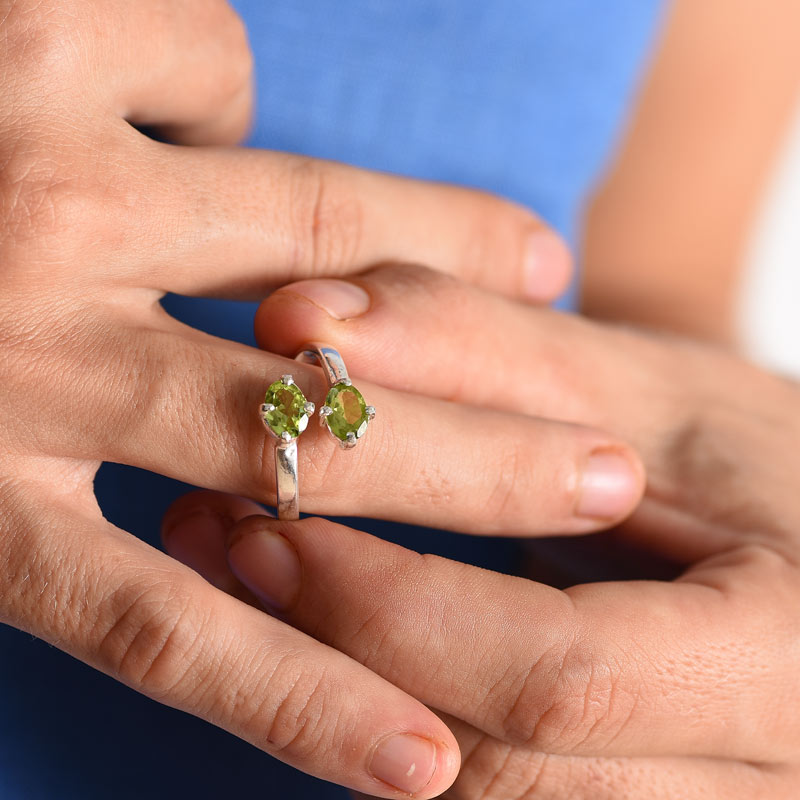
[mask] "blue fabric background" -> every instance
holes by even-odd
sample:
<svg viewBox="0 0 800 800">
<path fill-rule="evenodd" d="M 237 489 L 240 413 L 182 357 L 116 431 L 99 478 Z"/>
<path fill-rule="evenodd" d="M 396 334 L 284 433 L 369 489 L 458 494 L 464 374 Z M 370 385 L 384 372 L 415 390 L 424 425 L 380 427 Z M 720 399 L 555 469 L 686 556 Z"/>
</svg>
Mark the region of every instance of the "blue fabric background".
<svg viewBox="0 0 800 800">
<path fill-rule="evenodd" d="M 574 241 L 587 191 L 609 159 L 659 19 L 661 0 L 379 0 L 236 0 L 235 5 L 248 23 L 258 68 L 258 114 L 251 145 L 332 158 L 372 168 L 486 188 L 527 204 Z M 235 797 L 250 794 L 279 798 L 346 798 L 346 792 L 294 772 L 252 747 L 192 717 L 153 703 L 31 637 L 0 625 L 0 798 L 7 800 L 133 798 Z M 108 518 L 157 546 L 160 515 L 171 500 L 188 487 L 127 467 L 105 465 L 97 479 L 97 493 Z M 412 546 L 511 571 L 515 552 L 512 544 L 376 524 L 369 529 Z M 253 305 L 172 297 L 164 302 L 174 315 L 218 335 L 251 343 Z"/>
</svg>

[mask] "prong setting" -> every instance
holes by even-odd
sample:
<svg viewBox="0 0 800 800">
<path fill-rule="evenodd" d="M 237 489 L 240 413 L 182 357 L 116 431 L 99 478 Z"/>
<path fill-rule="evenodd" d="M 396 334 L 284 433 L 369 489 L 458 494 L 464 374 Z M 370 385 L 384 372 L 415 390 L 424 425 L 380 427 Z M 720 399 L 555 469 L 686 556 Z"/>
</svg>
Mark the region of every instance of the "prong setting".
<svg viewBox="0 0 800 800">
<path fill-rule="evenodd" d="M 307 400 L 304 404 L 304 408 L 305 412 L 309 415 L 313 415 L 315 411 L 315 404 Z"/>
<path fill-rule="evenodd" d="M 273 436 L 285 443 L 293 442 L 307 427 L 309 420 L 309 416 L 315 406 L 307 401 L 302 391 L 295 383 L 291 375 L 287 374 L 270 384 L 263 402 L 259 407 L 260 416 L 265 426 Z"/>
<path fill-rule="evenodd" d="M 369 424 L 376 415 L 375 407 L 366 404 L 363 396 L 350 379 L 340 353 L 335 348 L 325 344 L 308 342 L 297 358 L 302 361 L 317 360 L 322 367 L 329 386 L 324 403 L 317 409 L 320 425 L 326 427 L 330 436 L 342 447 L 348 449 L 354 447 L 366 432 Z"/>
</svg>

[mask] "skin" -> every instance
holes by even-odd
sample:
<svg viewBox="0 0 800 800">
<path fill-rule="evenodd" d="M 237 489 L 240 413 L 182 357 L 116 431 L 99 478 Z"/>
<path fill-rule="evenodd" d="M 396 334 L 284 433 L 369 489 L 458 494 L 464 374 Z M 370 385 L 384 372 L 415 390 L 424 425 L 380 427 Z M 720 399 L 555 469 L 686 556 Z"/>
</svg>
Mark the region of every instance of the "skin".
<svg viewBox="0 0 800 800">
<path fill-rule="evenodd" d="M 258 508 L 224 493 L 184 498 L 165 520 L 165 540 L 174 556 L 196 566 L 211 582 L 103 521 L 92 492 L 91 479 L 101 459 L 134 464 L 200 485 L 271 502 L 270 448 L 250 407 L 269 374 L 276 378 L 291 368 L 311 395 L 322 390 L 317 372 L 190 330 L 164 315 L 157 301 L 164 292 L 257 299 L 279 284 L 306 277 L 344 275 L 390 261 L 419 262 L 511 296 L 546 302 L 564 286 L 570 269 L 565 247 L 526 211 L 483 194 L 395 179 L 302 158 L 228 149 L 248 128 L 251 65 L 242 25 L 222 1 L 11 0 L 0 12 L 0 209 L 5 223 L 0 238 L 0 381 L 4 388 L 0 476 L 0 620 L 32 632 L 150 696 L 218 724 L 299 768 L 383 798 L 403 795 L 369 772 L 378 744 L 399 731 L 424 737 L 436 745 L 436 772 L 416 796 L 439 795 L 457 776 L 460 746 L 467 764 L 450 796 L 479 796 L 485 786 L 505 797 L 501 752 L 522 776 L 516 794 L 606 791 L 612 797 L 672 774 L 671 797 L 698 790 L 781 797 L 790 760 L 744 768 L 737 750 L 711 763 L 657 741 L 658 763 L 638 754 L 570 755 L 574 742 L 517 742 L 529 721 L 524 701 L 515 738 L 488 718 L 464 720 L 457 694 L 445 725 L 418 701 L 428 697 L 412 662 L 396 687 L 356 647 L 332 649 L 286 623 L 317 629 L 317 620 L 301 617 L 300 595 L 282 621 L 255 610 L 255 595 L 239 581 L 246 558 L 225 557 L 225 543 L 247 546 L 247 525 L 234 536 L 214 531 Z M 302 442 L 305 510 L 356 513 L 457 527 L 473 533 L 586 533 L 623 519 L 643 487 L 638 458 L 618 436 L 581 424 L 580 404 L 559 403 L 550 413 L 570 425 L 529 418 L 535 407 L 465 408 L 405 393 L 417 378 L 407 374 L 405 386 L 359 384 L 381 411 L 381 422 L 346 463 L 311 431 Z M 666 479 L 654 526 L 637 526 L 637 541 L 686 564 L 726 551 L 703 549 L 727 535 L 716 519 L 668 502 L 670 481 L 692 458 L 662 464 Z M 581 476 L 592 453 L 614 453 L 628 464 L 631 481 L 604 518 L 579 516 Z M 514 452 L 513 471 L 491 486 L 481 479 L 484 451 Z M 539 623 L 556 633 L 572 607 L 548 593 Z M 643 407 L 672 388 L 675 364 L 665 359 L 668 377 L 639 389 Z M 608 354 L 591 350 L 592 331 L 574 341 L 599 360 L 577 364 L 589 377 Z M 408 498 L 394 498 L 389 491 L 398 472 L 417 477 Z M 778 569 L 756 574 L 759 594 L 782 587 Z M 754 431 L 746 455 L 773 454 L 763 431 Z M 157 144 L 129 125 L 152 125 L 175 144 Z M 450 592 L 451 567 L 421 576 Z M 438 423 L 409 435 L 403 422 L 434 415 Z M 487 425 L 497 435 L 465 443 L 458 434 Z M 645 368 L 634 357 L 620 373 L 621 386 Z M 430 441 L 437 460 L 415 453 L 416 434 Z M 707 498 L 702 469 L 685 493 Z M 486 593 L 514 599 L 514 592 L 487 579 Z M 791 686 L 779 685 L 766 704 L 780 697 L 791 708 Z M 570 720 L 567 700 L 560 709 L 557 684 L 548 703 Z M 772 494 L 762 490 L 782 513 L 789 490 Z M 553 359 L 551 375 L 571 383 L 561 360 Z M 392 556 L 374 543 L 374 559 L 392 566 Z M 460 387 L 454 382 L 444 399 L 458 399 Z M 607 661 L 600 641 L 594 654 L 601 666 Z M 795 731 L 778 727 L 788 748 Z M 591 390 L 608 391 L 605 373 Z M 722 520 L 743 514 L 723 506 Z M 316 634 L 338 642 L 335 630 Z"/>
<path fill-rule="evenodd" d="M 362 664 L 208 583 L 193 570 L 106 522 L 97 506 L 91 481 L 102 460 L 131 464 L 203 487 L 275 503 L 272 446 L 256 413 L 267 385 L 290 370 L 308 395 L 320 393 L 319 372 L 271 354 L 203 334 L 168 317 L 158 302 L 163 293 L 258 299 L 288 280 L 350 274 L 383 262 L 415 262 L 537 302 L 554 297 L 569 279 L 569 256 L 563 243 L 530 212 L 487 194 L 392 177 L 280 153 L 233 149 L 249 125 L 252 62 L 241 23 L 225 2 L 214 0 L 16 0 L 0 8 L 0 380 L 4 412 L 0 429 L 0 621 L 30 632 L 156 700 L 204 718 L 306 772 L 381 797 L 408 796 L 375 772 L 382 745 L 399 733 L 427 742 L 432 777 L 413 791 L 423 799 L 441 794 L 457 776 L 460 754 L 453 733 L 424 704 Z M 366 383 L 362 387 L 381 410 L 382 424 L 347 463 L 315 432 L 303 438 L 304 507 L 319 513 L 351 512 L 414 523 L 426 520 L 486 533 L 556 528 L 575 533 L 593 531 L 625 518 L 642 494 L 644 478 L 639 456 L 619 437 L 591 427 L 529 418 L 507 411 L 487 412 Z M 479 477 L 486 455 L 456 435 L 488 421 L 483 443 L 516 452 L 515 470 L 490 486 Z M 615 459 L 618 480 L 587 515 L 582 479 L 596 454 Z M 530 495 L 547 497 L 533 526 L 525 503 Z M 436 444 L 434 460 L 414 448 L 419 431 Z M 154 126 L 174 143 L 160 144 L 130 124 Z M 413 476 L 401 497 L 391 491 L 399 469 Z M 500 499 L 507 511 L 501 521 L 485 511 Z M 403 424 L 410 417 L 421 420 L 418 432 Z"/>
<path fill-rule="evenodd" d="M 648 469 L 648 488 L 638 511 L 605 539 L 612 552 L 639 551 L 673 572 L 672 581 L 650 578 L 572 585 L 564 590 L 410 551 L 322 519 L 277 522 L 246 501 L 205 493 L 182 498 L 179 519 L 193 509 L 215 507 L 217 549 L 193 545 L 218 571 L 280 618 L 354 658 L 436 710 L 457 737 L 463 760 L 459 778 L 443 796 L 451 800 L 673 798 L 793 798 L 800 778 L 797 667 L 800 636 L 800 503 L 797 496 L 800 388 L 716 349 L 667 336 L 648 335 L 525 306 L 423 268 L 383 267 L 356 279 L 369 298 L 369 307 L 343 321 L 325 311 L 326 284 L 333 311 L 346 290 L 330 291 L 330 282 L 306 281 L 287 286 L 264 301 L 256 320 L 260 343 L 275 352 L 292 353 L 307 339 L 327 341 L 346 353 L 351 374 L 391 388 L 409 390 L 474 408 L 601 426 L 634 443 Z M 515 392 L 472 392 L 473 383 L 497 371 Z M 190 553 L 194 534 L 189 521 L 165 539 L 168 550 L 176 539 Z M 508 532 L 519 535 L 512 507 L 491 508 Z M 274 559 L 282 546 L 295 555 L 296 566 Z M 379 430 L 379 416 L 357 449 Z M 479 331 L 468 323 L 479 315 L 485 324 Z M 423 362 L 415 355 L 421 346 L 430 356 Z"/>
<path fill-rule="evenodd" d="M 793 0 L 773 0 L 768 8 L 748 0 L 671 0 L 666 14 L 664 31 L 620 152 L 589 207 L 583 246 L 583 310 L 593 317 L 661 328 L 731 346 L 738 344 L 737 315 L 741 272 L 745 261 L 754 219 L 789 124 L 796 111 L 800 80 L 800 54 L 795 33 L 800 25 L 800 5 Z"/>
</svg>

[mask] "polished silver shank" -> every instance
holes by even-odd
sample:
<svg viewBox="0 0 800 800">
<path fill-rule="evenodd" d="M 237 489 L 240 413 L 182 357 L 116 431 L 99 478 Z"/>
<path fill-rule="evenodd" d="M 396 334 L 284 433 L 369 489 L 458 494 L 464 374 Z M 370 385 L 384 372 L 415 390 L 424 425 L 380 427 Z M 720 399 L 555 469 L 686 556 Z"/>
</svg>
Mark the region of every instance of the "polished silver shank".
<svg viewBox="0 0 800 800">
<path fill-rule="evenodd" d="M 341 355 L 335 348 L 317 343 L 312 342 L 306 344 L 298 355 L 297 360 L 306 363 L 318 363 L 322 368 L 330 387 L 340 383 L 349 383 L 349 376 Z"/>
<path fill-rule="evenodd" d="M 282 441 L 277 443 L 275 449 L 276 478 L 277 492 L 277 507 L 278 519 L 285 520 L 299 520 L 298 487 L 298 471 L 297 440 L 293 439 L 287 442 Z"/>
</svg>

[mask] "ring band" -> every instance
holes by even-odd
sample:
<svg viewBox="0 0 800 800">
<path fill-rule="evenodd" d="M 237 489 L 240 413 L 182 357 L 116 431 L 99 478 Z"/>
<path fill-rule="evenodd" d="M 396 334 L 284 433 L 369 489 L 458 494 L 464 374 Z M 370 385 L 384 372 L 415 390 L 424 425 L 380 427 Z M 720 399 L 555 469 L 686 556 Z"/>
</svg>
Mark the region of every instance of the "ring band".
<svg viewBox="0 0 800 800">
<path fill-rule="evenodd" d="M 362 394 L 351 382 L 341 354 L 334 348 L 328 345 L 312 342 L 306 344 L 296 356 L 296 360 L 306 363 L 318 363 L 322 368 L 329 386 L 324 405 L 319 410 L 320 422 L 339 443 L 344 448 L 352 448 L 364 434 L 376 414 L 375 407 L 366 404 Z"/>
<path fill-rule="evenodd" d="M 281 442 L 276 445 L 275 453 L 277 503 L 277 517 L 281 520 L 299 520 L 298 474 L 297 443 L 296 439 L 288 442 Z"/>
<path fill-rule="evenodd" d="M 264 402 L 259 408 L 260 417 L 267 430 L 277 439 L 275 449 L 277 511 L 278 519 L 287 520 L 299 520 L 297 438 L 307 428 L 309 417 L 315 410 L 314 403 L 307 401 L 303 393 L 295 383 L 291 375 L 287 374 L 270 385 L 266 393 Z"/>
</svg>

